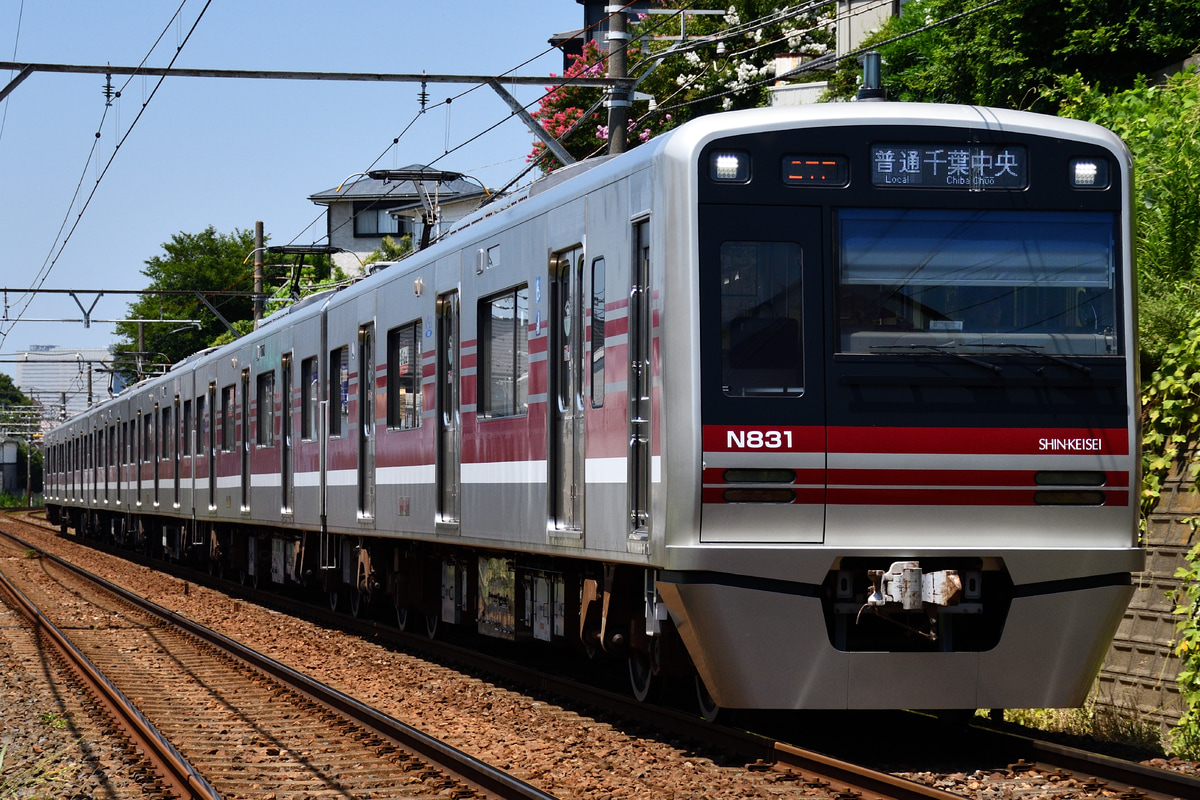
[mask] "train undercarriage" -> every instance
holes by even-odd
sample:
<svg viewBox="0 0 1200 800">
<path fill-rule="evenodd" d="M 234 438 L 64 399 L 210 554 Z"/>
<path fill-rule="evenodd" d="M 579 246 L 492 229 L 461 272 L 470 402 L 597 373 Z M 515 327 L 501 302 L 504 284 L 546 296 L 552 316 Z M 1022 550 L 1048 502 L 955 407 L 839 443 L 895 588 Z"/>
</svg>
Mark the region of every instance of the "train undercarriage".
<svg viewBox="0 0 1200 800">
<path fill-rule="evenodd" d="M 480 635 L 514 642 L 539 641 L 551 646 L 580 649 L 589 657 L 626 662 L 631 691 L 640 702 L 654 699 L 666 681 L 685 681 L 694 685 L 700 712 L 711 720 L 722 712 L 709 695 L 654 588 L 652 573 L 640 567 L 420 542 L 201 521 L 50 506 L 48 517 L 66 536 L 72 528 L 76 536 L 200 570 L 258 588 L 270 588 L 323 595 L 331 607 L 356 617 L 366 614 L 393 618 L 400 629 L 435 639 L 446 624 L 473 630 Z"/>
</svg>

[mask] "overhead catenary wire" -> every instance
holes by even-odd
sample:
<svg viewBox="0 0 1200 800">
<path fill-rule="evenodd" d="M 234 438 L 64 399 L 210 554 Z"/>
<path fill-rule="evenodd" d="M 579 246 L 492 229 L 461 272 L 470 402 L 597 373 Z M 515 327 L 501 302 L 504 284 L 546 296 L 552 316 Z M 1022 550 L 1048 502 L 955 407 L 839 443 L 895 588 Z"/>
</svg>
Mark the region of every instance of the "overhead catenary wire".
<svg viewBox="0 0 1200 800">
<path fill-rule="evenodd" d="M 112 153 L 79 210 L 74 222 L 61 241 L 57 254 L 52 257 L 48 256 L 48 260 L 33 281 L 30 287 L 41 288 L 64 251 L 96 193 L 100 184 L 110 168 L 122 146 L 134 129 L 165 79 L 165 75 L 159 79 L 124 134 L 119 140 L 115 146 Z M 207 0 L 186 34 L 179 43 L 170 61 L 168 68 L 177 60 L 211 4 L 213 0 Z M 4 344 L 8 334 L 20 320 L 32 301 L 33 295 L 29 295 L 15 318 L 5 330 L 0 330 L 0 347 Z M 183 0 L 173 16 L 172 21 L 178 18 L 181 11 L 187 0 Z M 72 204 L 67 213 L 68 218 L 80 191 L 78 186 L 72 200 Z M 95 152 L 96 142 L 88 156 L 89 163 Z M 99 139 L 101 134 L 98 129 L 95 139 Z M 160 35 L 154 46 L 156 47 L 163 34 Z M 100 126 L 103 127 L 103 114 Z M 87 164 L 83 169 L 86 175 Z"/>
<path fill-rule="evenodd" d="M 367 168 L 360 171 L 357 175 L 364 175 L 375 167 L 409 130 L 424 113 L 443 105 L 449 106 L 453 101 L 461 98 L 480 88 L 484 84 L 476 84 L 448 98 L 441 103 L 423 106 L 403 130 Z M 518 115 L 511 112 L 496 123 L 492 124 L 453 147 L 449 147 L 448 140 L 444 153 L 431 161 L 427 166 L 432 167 L 453 153 L 473 143 Z M 498 75 L 495 80 L 501 80 L 526 65 L 559 48 L 549 47 Z M 541 101 L 552 93 L 572 84 L 578 76 L 563 76 L 563 80 L 558 84 L 549 88 L 538 98 L 523 105 L 527 108 Z M 309 224 L 290 240 L 288 244 L 293 244 L 326 215 L 322 211 Z M 327 232 L 329 237 L 346 226 L 354 223 L 359 213 L 352 213 L 349 217 Z M 610 14 L 580 32 L 585 33 L 597 27 L 613 15 Z M 637 0 L 630 0 L 623 5 L 618 13 L 622 13 L 634 5 Z M 400 188 L 401 182 L 396 187 L 385 192 L 383 196 L 386 197 Z M 527 174 L 528 168 L 520 174 Z M 668 19 L 674 19 L 673 14 Z M 506 187 L 511 186 L 511 181 Z"/>
<path fill-rule="evenodd" d="M 845 60 L 855 59 L 862 54 L 878 48 L 960 20 L 974 14 L 1009 1 L 1007 0 L 989 0 L 982 4 L 907 32 L 871 44 L 840 55 L 823 56 L 779 75 L 775 75 L 743 86 L 682 102 L 668 107 L 660 106 L 640 119 L 657 114 L 748 91 L 778 80 L 784 80 L 806 72 L 822 69 Z"/>
<path fill-rule="evenodd" d="M 83 183 L 100 143 L 101 135 L 111 104 L 106 102 L 94 137 L 70 203 L 44 261 L 30 286 L 41 286 L 53 265 L 52 258 L 56 247 L 58 246 L 82 188 Z M 139 64 L 139 68 L 145 64 L 182 10 L 188 0 L 183 0 Z M 119 95 L 132 79 L 133 75 L 118 89 L 111 94 Z M 7 332 L 2 332 L 0 336 L 0 343 L 4 342 Z M 147 101 L 143 98 L 143 107 Z"/>
<path fill-rule="evenodd" d="M 13 54 L 13 60 L 16 60 L 20 37 L 21 27 L 23 19 L 23 12 L 24 0 L 21 0 L 18 10 L 18 17 L 14 39 Z M 3 111 L 0 117 L 0 139 L 2 139 L 7 117 L 8 105 L 8 98 L 5 98 Z M 10 69 L 10 80 L 12 73 Z"/>
</svg>

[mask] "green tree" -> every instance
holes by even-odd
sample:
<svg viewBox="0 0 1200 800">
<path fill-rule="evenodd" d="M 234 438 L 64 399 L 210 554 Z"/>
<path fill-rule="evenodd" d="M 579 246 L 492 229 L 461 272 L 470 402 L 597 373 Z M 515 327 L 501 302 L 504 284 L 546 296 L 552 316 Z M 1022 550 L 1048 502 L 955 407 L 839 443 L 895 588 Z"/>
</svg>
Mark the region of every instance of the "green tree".
<svg viewBox="0 0 1200 800">
<path fill-rule="evenodd" d="M 17 406 L 30 407 L 35 405 L 34 401 L 24 394 L 9 375 L 0 372 L 0 431 L 13 433 L 18 440 L 17 483 L 23 492 L 27 482 L 28 467 L 32 467 L 32 489 L 35 493 L 41 491 L 42 477 L 42 462 L 40 449 L 35 445 L 30 460 L 29 443 L 23 438 L 28 432 L 29 419 L 25 414 L 8 416 L 7 420 L 3 412 L 4 408 Z M 12 427 L 8 426 L 9 422 L 17 423 Z"/>
<path fill-rule="evenodd" d="M 22 392 L 16 385 L 13 379 L 8 375 L 4 373 L 0 373 L 0 406 L 28 405 L 32 405 L 33 401 Z"/>
<path fill-rule="evenodd" d="M 404 234 L 398 242 L 392 237 L 386 235 L 382 238 L 380 246 L 362 260 L 364 266 L 383 261 L 398 261 L 412 252 L 412 235 Z"/>
<path fill-rule="evenodd" d="M 911 0 L 901 13 L 864 42 L 864 48 L 877 44 L 884 58 L 884 84 L 892 100 L 961 103 L 1054 112 L 1055 89 L 1077 73 L 1102 91 L 1132 88 L 1140 75 L 1153 74 L 1192 55 L 1200 44 L 1200 4 L 1192 0 L 1160 0 L 1145 4 L 1130 0 L 1009 0 L 923 32 L 916 30 L 984 4 L 982 0 Z M 851 98 L 856 91 L 859 67 L 848 59 L 831 79 L 830 97 Z M 884 43 L 900 35 L 906 38 Z"/>
<path fill-rule="evenodd" d="M 1051 102 L 1062 107 L 1061 114 L 1095 122 L 1111 129 L 1125 141 L 1134 156 L 1137 229 L 1135 252 L 1139 284 L 1139 321 L 1143 375 L 1148 377 L 1161 366 L 1169 347 L 1182 340 L 1196 321 L 1200 283 L 1200 73 L 1184 72 L 1159 85 L 1143 86 L 1109 95 L 1077 74 L 1063 81 L 1062 88 L 1049 94 Z"/>
<path fill-rule="evenodd" d="M 636 91 L 654 98 L 654 109 L 649 100 L 634 100 L 627 133 L 628 146 L 634 147 L 694 117 L 718 111 L 766 106 L 769 80 L 774 73 L 776 56 L 784 53 L 812 57 L 827 53 L 834 41 L 830 22 L 831 6 L 813 11 L 806 7 L 780 8 L 778 4 L 761 0 L 733 0 L 729 2 L 685 2 L 681 0 L 659 0 L 661 10 L 678 14 L 638 14 L 629 24 L 628 74 L 642 80 Z M 582 88 L 565 83 L 551 88 L 533 116 L 557 138 L 579 123 L 563 144 L 573 157 L 582 158 L 602 152 L 609 138 L 607 111 L 602 105 L 583 119 L 602 96 L 602 90 Z M 607 57 L 591 42 L 566 72 L 566 77 L 606 75 Z M 537 141 L 528 159 L 540 158 L 546 147 Z M 559 165 L 549 156 L 540 163 L 544 172 Z M 682 14 L 685 9 L 722 11 L 718 14 Z M 680 35 L 681 27 L 687 37 L 682 42 L 668 37 Z"/>
<path fill-rule="evenodd" d="M 229 234 L 221 234 L 211 226 L 199 233 L 178 233 L 162 245 L 163 253 L 149 258 L 142 272 L 150 281 L 147 290 L 230 291 L 250 291 L 253 287 L 253 267 L 246 262 L 254 247 L 254 231 L 238 229 Z M 144 324 L 146 363 L 163 366 L 172 364 L 210 344 L 227 329 L 196 295 L 160 295 L 148 294 L 129 304 L 128 315 L 130 319 L 198 320 L 197 324 L 174 322 L 148 322 Z M 115 325 L 120 340 L 115 349 L 118 353 L 117 368 L 127 380 L 135 379 L 135 364 L 138 345 L 138 322 L 122 322 Z M 212 297 L 208 301 L 231 323 L 254 318 L 252 298 L 246 297 Z"/>
</svg>

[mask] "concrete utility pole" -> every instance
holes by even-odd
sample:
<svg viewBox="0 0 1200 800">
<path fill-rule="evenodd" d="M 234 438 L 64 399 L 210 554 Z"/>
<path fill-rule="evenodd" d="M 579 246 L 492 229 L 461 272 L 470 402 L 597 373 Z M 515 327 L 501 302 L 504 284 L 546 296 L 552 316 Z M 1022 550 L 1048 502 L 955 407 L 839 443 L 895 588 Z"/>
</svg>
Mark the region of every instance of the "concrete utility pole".
<svg viewBox="0 0 1200 800">
<path fill-rule="evenodd" d="M 139 319 L 138 324 L 138 334 L 136 364 L 136 375 L 138 382 L 144 377 L 145 359 L 145 323 Z"/>
<path fill-rule="evenodd" d="M 617 154 L 625 152 L 627 148 L 627 130 L 628 116 L 631 103 L 628 85 L 623 79 L 627 78 L 627 51 L 630 35 L 626 29 L 626 19 L 623 5 L 611 5 L 606 7 L 606 13 L 610 15 L 608 21 L 608 77 L 614 80 L 608 103 L 609 154 Z"/>
<path fill-rule="evenodd" d="M 253 283 L 254 299 L 254 326 L 256 330 L 263 318 L 264 300 L 262 296 L 264 275 L 263 246 L 264 233 L 262 221 L 256 221 L 255 228 L 254 273 Z"/>
</svg>

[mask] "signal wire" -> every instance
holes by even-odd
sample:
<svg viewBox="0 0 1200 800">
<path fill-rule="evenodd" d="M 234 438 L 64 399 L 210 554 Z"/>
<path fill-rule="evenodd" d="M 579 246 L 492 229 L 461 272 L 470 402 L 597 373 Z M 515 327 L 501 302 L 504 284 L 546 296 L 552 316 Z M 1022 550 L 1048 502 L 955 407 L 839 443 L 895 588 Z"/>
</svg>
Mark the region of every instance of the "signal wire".
<svg viewBox="0 0 1200 800">
<path fill-rule="evenodd" d="M 748 91 L 774 81 L 788 78 L 853 58 L 882 46 L 894 43 L 965 18 L 979 12 L 1009 1 L 1007 0 L 989 0 L 980 5 L 902 34 L 857 49 L 840 56 L 825 56 L 782 74 L 754 82 L 741 87 L 679 103 L 668 107 L 659 106 L 652 114 L 660 113 Z"/>
<path fill-rule="evenodd" d="M 113 151 L 80 209 L 71 227 L 62 239 L 56 255 L 47 257 L 47 261 L 35 277 L 31 288 L 41 289 L 68 244 L 124 142 L 126 141 L 165 79 L 165 75 L 160 77 L 124 134 L 115 145 Z M 168 69 L 176 62 L 213 0 L 207 0 L 187 33 L 179 44 L 168 65 Z M 34 294 L 30 293 L 26 297 L 24 304 L 11 321 L 7 329 L 0 332 L 0 347 L 4 344 L 7 336 L 21 319 L 33 300 Z M 58 236 L 60 236 L 80 191 L 83 180 L 82 175 Z M 94 141 L 82 174 L 85 174 L 98 144 Z M 177 18 L 187 0 L 183 0 L 173 16 L 171 22 Z M 165 29 L 155 43 L 150 52 L 156 47 L 165 33 Z M 107 113 L 107 105 L 101 119 L 101 128 Z M 127 86 L 134 76 L 130 76 L 123 86 Z M 95 138 L 100 139 L 99 129 Z M 148 53 L 142 64 L 150 57 Z M 51 253 L 55 250 L 52 244 Z"/>
</svg>

